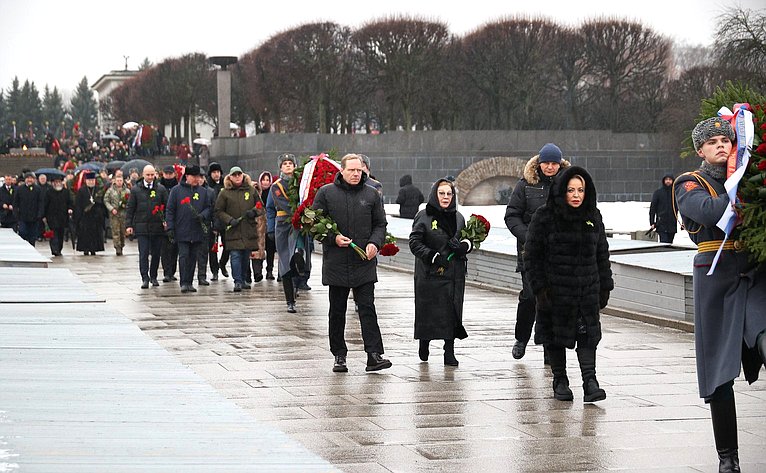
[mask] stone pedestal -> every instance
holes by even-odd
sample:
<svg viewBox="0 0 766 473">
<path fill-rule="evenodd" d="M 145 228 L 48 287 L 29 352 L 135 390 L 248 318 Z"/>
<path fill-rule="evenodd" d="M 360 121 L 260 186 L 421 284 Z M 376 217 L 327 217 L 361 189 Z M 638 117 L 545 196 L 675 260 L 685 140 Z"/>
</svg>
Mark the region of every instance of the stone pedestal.
<svg viewBox="0 0 766 473">
<path fill-rule="evenodd" d="M 231 119 L 231 72 L 228 70 L 221 69 L 217 71 L 217 86 L 218 108 L 218 137 L 229 137 L 231 133 L 230 127 Z"/>
</svg>

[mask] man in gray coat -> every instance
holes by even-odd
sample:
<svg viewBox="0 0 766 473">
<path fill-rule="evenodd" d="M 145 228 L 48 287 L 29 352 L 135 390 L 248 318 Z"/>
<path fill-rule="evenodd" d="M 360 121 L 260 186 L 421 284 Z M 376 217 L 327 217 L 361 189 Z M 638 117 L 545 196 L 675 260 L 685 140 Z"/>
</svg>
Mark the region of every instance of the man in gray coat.
<svg viewBox="0 0 766 473">
<path fill-rule="evenodd" d="M 313 209 L 320 209 L 336 223 L 339 234 L 330 233 L 322 242 L 323 250 L 322 283 L 329 286 L 329 331 L 330 349 L 335 358 L 333 372 L 347 372 L 346 360 L 347 348 L 344 335 L 346 310 L 349 291 L 353 288 L 359 310 L 359 315 L 367 361 L 366 371 L 375 371 L 392 367 L 391 362 L 381 356 L 384 350 L 374 303 L 374 284 L 377 280 L 376 261 L 377 252 L 384 244 L 387 223 L 379 192 L 365 183 L 367 177 L 363 172 L 363 163 L 359 155 L 349 154 L 341 159 L 342 170 L 336 175 L 334 183 L 323 186 L 317 193 L 313 205 Z"/>
</svg>

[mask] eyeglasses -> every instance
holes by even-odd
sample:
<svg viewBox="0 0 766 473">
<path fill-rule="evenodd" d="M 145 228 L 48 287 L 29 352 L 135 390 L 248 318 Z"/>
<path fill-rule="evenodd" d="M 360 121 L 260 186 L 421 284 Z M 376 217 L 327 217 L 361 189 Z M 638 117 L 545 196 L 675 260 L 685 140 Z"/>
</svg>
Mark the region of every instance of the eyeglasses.
<svg viewBox="0 0 766 473">
<path fill-rule="evenodd" d="M 438 192 L 439 197 L 440 196 L 450 197 L 454 194 L 451 192 Z"/>
</svg>

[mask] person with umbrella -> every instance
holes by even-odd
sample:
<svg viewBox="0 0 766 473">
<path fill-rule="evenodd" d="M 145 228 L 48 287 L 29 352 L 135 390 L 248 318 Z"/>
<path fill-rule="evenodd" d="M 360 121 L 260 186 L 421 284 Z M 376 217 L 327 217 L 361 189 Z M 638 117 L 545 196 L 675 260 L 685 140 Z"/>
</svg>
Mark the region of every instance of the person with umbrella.
<svg viewBox="0 0 766 473">
<path fill-rule="evenodd" d="M 78 237 L 75 251 L 82 251 L 86 255 L 94 255 L 99 251 L 104 251 L 104 213 L 103 194 L 97 186 L 97 177 L 95 172 L 87 170 L 84 176 L 85 184 L 78 190 L 75 201 L 74 221 Z"/>
<path fill-rule="evenodd" d="M 58 174 L 54 174 L 52 178 L 53 183 L 50 190 L 44 195 L 44 213 L 43 221 L 53 235 L 49 243 L 52 256 L 61 256 L 64 242 L 65 233 L 70 217 L 73 213 L 73 201 L 71 195 L 64 185 L 63 180 L 63 175 Z"/>
<path fill-rule="evenodd" d="M 122 256 L 125 243 L 125 237 L 126 229 L 125 218 L 130 192 L 124 182 L 122 172 L 118 170 L 112 180 L 112 184 L 107 191 L 104 198 L 104 203 L 109 214 L 113 243 L 117 256 Z"/>
</svg>

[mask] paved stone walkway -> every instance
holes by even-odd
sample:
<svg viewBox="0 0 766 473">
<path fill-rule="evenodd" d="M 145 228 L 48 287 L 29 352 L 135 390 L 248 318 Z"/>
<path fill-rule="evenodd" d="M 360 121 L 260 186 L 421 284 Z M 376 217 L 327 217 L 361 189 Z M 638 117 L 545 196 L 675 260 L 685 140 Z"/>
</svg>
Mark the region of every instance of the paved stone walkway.
<svg viewBox="0 0 766 473">
<path fill-rule="evenodd" d="M 275 281 L 264 281 L 238 295 L 231 292 L 232 279 L 223 279 L 190 295 L 181 294 L 176 282 L 141 291 L 135 243 L 128 246 L 125 257 L 114 257 L 112 249 L 96 257 L 72 256 L 71 247 L 52 266 L 69 268 L 116 309 L 129 316 L 142 330 L 209 382 L 215 389 L 256 417 L 283 431 L 345 472 L 378 472 L 453 471 L 482 472 L 534 471 L 545 472 L 621 470 L 628 471 L 714 472 L 718 470 L 708 410 L 697 394 L 692 334 L 607 316 L 602 319 L 604 337 L 598 351 L 598 376 L 609 397 L 603 402 L 584 405 L 575 352 L 568 351 L 568 368 L 576 399 L 570 403 L 552 400 L 550 373 L 542 364 L 542 349 L 531 345 L 524 360 L 516 361 L 510 355 L 516 304 L 515 296 L 468 287 L 464 320 L 470 337 L 455 344 L 459 368 L 444 367 L 438 343 L 432 341 L 430 362 L 419 362 L 416 342 L 412 340 L 413 310 L 412 278 L 408 273 L 380 270 L 376 304 L 387 355 L 395 365 L 389 371 L 367 374 L 358 323 L 350 309 L 346 331 L 349 344 L 349 374 L 333 374 L 327 338 L 327 291 L 320 283 L 320 256 L 314 255 L 315 273 L 310 281 L 313 291 L 300 293 L 298 314 L 286 313 L 281 288 Z M 766 382 L 762 380 L 751 386 L 740 379 L 735 385 L 739 415 L 740 458 L 745 472 L 766 471 Z"/>
</svg>

